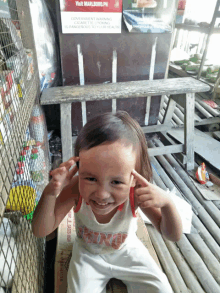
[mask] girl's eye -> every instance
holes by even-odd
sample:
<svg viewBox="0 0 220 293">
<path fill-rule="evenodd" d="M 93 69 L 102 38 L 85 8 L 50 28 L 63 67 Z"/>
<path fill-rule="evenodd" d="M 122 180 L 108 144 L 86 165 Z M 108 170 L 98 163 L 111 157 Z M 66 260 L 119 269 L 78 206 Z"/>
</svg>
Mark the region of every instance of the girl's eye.
<svg viewBox="0 0 220 293">
<path fill-rule="evenodd" d="M 112 182 L 117 185 L 122 184 L 122 182 L 115 180 Z"/>
<path fill-rule="evenodd" d="M 96 180 L 97 179 L 93 178 L 88 177 L 86 178 L 85 179 L 92 182 Z"/>
</svg>

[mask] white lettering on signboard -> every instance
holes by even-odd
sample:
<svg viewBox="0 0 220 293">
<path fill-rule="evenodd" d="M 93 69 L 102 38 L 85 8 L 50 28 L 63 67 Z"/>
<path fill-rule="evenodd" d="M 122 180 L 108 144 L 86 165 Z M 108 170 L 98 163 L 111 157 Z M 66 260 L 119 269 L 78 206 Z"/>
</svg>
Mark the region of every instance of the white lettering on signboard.
<svg viewBox="0 0 220 293">
<path fill-rule="evenodd" d="M 94 2 L 96 1 L 92 2 L 88 1 L 84 1 L 84 6 L 99 7 L 108 7 L 108 2 Z"/>
<path fill-rule="evenodd" d="M 83 6 L 83 1 L 76 1 L 76 6 Z"/>
<path fill-rule="evenodd" d="M 62 26 L 64 33 L 119 33 L 121 30 L 121 13 L 101 12 L 83 12 L 68 12 L 67 13 L 63 12 L 62 17 Z M 79 1 L 76 3 L 80 6 L 83 2 L 83 6 L 88 5 L 93 5 L 98 2 L 83 1 Z M 86 9 L 92 9 L 96 9 L 93 7 L 87 7 Z M 104 3 L 103 1 L 98 3 Z"/>
</svg>

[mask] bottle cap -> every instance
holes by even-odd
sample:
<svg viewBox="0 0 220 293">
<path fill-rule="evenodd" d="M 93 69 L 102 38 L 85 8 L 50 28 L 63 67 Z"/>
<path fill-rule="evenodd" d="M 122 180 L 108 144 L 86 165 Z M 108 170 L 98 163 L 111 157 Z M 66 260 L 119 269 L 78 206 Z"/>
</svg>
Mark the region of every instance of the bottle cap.
<svg viewBox="0 0 220 293">
<path fill-rule="evenodd" d="M 24 156 L 20 156 L 19 160 L 20 162 L 24 162 L 25 161 L 25 157 Z"/>
<path fill-rule="evenodd" d="M 20 168 L 24 167 L 25 164 L 22 162 L 18 162 L 18 167 Z"/>
<path fill-rule="evenodd" d="M 24 170 L 21 168 L 17 168 L 16 171 L 17 174 L 20 175 L 24 173 Z"/>
<path fill-rule="evenodd" d="M 38 155 L 36 154 L 32 154 L 31 157 L 33 159 L 37 159 L 38 157 Z"/>
</svg>

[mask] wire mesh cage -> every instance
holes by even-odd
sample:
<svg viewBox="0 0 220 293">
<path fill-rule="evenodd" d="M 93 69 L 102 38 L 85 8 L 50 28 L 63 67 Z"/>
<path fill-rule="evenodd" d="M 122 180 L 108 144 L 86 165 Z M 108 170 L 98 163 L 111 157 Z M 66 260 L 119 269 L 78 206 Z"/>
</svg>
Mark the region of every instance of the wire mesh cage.
<svg viewBox="0 0 220 293">
<path fill-rule="evenodd" d="M 47 136 L 44 114 L 38 102 L 40 87 L 34 40 L 28 0 L 0 0 L 0 292 L 20 292 L 43 292 L 44 280 L 44 268 L 45 238 L 40 239 L 33 236 L 31 226 L 32 216 L 44 188 L 48 181 L 49 159 Z"/>
</svg>

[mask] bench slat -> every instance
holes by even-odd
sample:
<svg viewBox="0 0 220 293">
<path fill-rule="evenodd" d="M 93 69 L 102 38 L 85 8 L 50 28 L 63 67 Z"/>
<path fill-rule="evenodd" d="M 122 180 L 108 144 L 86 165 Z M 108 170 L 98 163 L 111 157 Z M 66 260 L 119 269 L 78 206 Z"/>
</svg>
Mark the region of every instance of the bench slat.
<svg viewBox="0 0 220 293">
<path fill-rule="evenodd" d="M 190 77 L 184 78 L 163 79 L 157 80 L 148 80 L 124 82 L 101 84 L 84 85 L 84 86 L 77 85 L 69 86 L 55 87 L 46 89 L 42 92 L 41 101 L 40 101 L 42 105 L 67 103 L 87 101 L 100 100 L 123 98 L 145 97 L 149 96 L 182 94 L 185 93 L 206 92 L 210 90 L 210 86 L 200 81 Z"/>
</svg>

